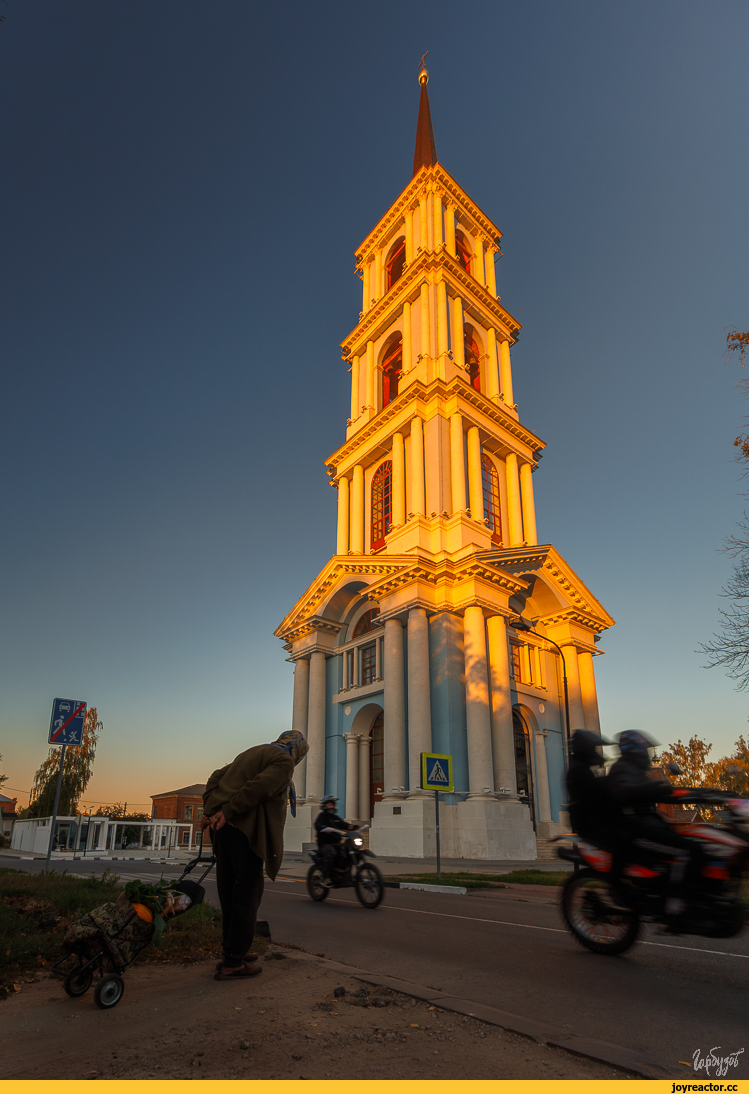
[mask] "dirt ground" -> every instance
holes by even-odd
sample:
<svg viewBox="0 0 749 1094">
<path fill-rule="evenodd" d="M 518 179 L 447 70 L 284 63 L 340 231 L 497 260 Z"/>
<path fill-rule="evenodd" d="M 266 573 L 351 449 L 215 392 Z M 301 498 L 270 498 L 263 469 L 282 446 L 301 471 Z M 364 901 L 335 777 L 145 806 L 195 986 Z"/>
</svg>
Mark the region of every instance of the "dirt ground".
<svg viewBox="0 0 749 1094">
<path fill-rule="evenodd" d="M 252 981 L 220 982 L 213 980 L 214 964 L 133 966 L 126 972 L 123 1000 L 109 1012 L 96 1008 L 91 991 L 76 1000 L 66 997 L 59 978 L 40 975 L 0 1005 L 4 1079 L 454 1079 L 587 1079 L 636 1078 L 631 1073 L 588 1060 L 384 989 L 371 987 L 320 962 L 294 956 L 294 952 L 273 947 L 261 961 L 263 973 Z M 334 996 L 335 988 L 345 988 L 345 995 Z"/>
</svg>

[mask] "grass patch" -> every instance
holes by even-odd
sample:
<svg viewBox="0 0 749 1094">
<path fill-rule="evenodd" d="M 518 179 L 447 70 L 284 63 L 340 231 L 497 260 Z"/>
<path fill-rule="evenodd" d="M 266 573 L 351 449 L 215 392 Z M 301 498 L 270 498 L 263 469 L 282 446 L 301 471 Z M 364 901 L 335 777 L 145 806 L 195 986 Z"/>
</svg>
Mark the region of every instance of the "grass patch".
<svg viewBox="0 0 749 1094">
<path fill-rule="evenodd" d="M 502 876 L 505 881 L 517 884 L 533 884 L 551 886 L 558 886 L 567 881 L 571 875 L 571 871 L 546 871 L 530 868 L 513 871 Z"/>
<path fill-rule="evenodd" d="M 102 875 L 79 879 L 64 873 L 34 874 L 12 869 L 0 869 L 0 999 L 14 991 L 14 984 L 23 985 L 45 970 L 62 955 L 64 935 L 69 926 L 87 912 L 116 899 L 123 889 L 118 876 L 107 871 Z M 221 911 L 205 903 L 168 922 L 160 947 L 149 946 L 138 959 L 138 963 L 172 963 L 189 964 L 221 955 Z M 268 945 L 266 940 L 256 939 L 252 947 L 256 952 L 265 953 Z"/>
</svg>

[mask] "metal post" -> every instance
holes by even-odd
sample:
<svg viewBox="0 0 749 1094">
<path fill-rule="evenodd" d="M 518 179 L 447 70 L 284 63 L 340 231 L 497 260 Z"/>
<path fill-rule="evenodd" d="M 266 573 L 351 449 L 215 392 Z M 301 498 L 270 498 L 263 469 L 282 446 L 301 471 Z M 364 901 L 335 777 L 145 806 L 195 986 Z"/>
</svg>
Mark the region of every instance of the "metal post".
<svg viewBox="0 0 749 1094">
<path fill-rule="evenodd" d="M 89 815 L 88 824 L 84 846 L 84 859 L 87 853 L 89 841 L 91 837 L 92 829 L 92 823 L 91 819 L 92 815 L 92 809 L 90 809 Z"/>
<path fill-rule="evenodd" d="M 61 747 L 61 754 L 53 810 L 53 814 L 51 820 L 51 829 L 46 860 L 45 869 L 49 867 L 55 834 L 55 830 L 60 793 L 65 753 L 67 747 L 64 743 Z"/>
<path fill-rule="evenodd" d="M 436 789 L 434 792 L 435 802 L 436 832 L 436 847 L 437 869 L 437 878 L 439 882 L 441 879 L 441 867 L 440 844 L 440 829 L 439 806 L 439 793 Z"/>
</svg>

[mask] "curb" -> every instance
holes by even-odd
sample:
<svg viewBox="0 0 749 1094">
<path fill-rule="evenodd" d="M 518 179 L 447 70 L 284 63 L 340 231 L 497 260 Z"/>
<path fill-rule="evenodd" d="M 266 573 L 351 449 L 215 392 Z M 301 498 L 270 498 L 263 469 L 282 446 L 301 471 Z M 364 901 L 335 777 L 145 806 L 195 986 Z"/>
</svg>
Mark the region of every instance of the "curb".
<svg viewBox="0 0 749 1094">
<path fill-rule="evenodd" d="M 443 893 L 457 895 L 465 895 L 467 892 L 467 888 L 458 886 L 439 885 L 401 882 L 391 882 L 385 881 L 385 887 L 415 890 L 436 893 Z"/>
<path fill-rule="evenodd" d="M 579 1036 L 551 1023 L 529 1018 L 470 1001 L 426 986 L 414 984 L 391 977 L 369 973 L 351 966 L 299 950 L 282 947 L 288 956 L 301 960 L 311 960 L 366 983 L 388 988 L 399 993 L 429 1002 L 445 1010 L 461 1014 L 566 1051 L 626 1070 L 650 1079 L 683 1078 L 692 1072 L 651 1055 L 596 1039 Z"/>
</svg>

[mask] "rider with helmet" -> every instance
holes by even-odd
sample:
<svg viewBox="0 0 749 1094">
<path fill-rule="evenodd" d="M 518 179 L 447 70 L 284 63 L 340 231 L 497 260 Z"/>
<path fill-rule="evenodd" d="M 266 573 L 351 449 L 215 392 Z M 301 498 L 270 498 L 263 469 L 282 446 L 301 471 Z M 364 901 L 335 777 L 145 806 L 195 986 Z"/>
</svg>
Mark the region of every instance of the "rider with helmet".
<svg viewBox="0 0 749 1094">
<path fill-rule="evenodd" d="M 612 853 L 612 886 L 617 896 L 618 883 L 625 863 L 625 854 L 630 838 L 623 826 L 622 810 L 612 797 L 608 781 L 603 772 L 604 760 L 601 747 L 612 743 L 587 730 L 576 730 L 570 741 L 570 755 L 567 773 L 567 785 L 569 800 L 569 813 L 571 828 L 584 839 Z"/>
<path fill-rule="evenodd" d="M 357 826 L 347 822 L 336 813 L 337 798 L 332 795 L 326 795 L 321 801 L 322 809 L 314 821 L 320 853 L 320 863 L 324 876 L 325 883 L 331 884 L 342 838 L 339 832 L 348 831 Z M 326 829 L 335 829 L 338 831 L 326 831 Z"/>
<path fill-rule="evenodd" d="M 699 876 L 705 858 L 697 844 L 674 830 L 656 807 L 656 803 L 672 800 L 674 787 L 667 781 L 650 779 L 647 773 L 651 766 L 650 751 L 657 743 L 638 730 L 628 730 L 619 734 L 617 739 L 621 755 L 609 772 L 608 781 L 614 801 L 624 810 L 622 819 L 631 840 L 655 850 L 677 850 L 670 876 L 671 893 L 666 906 L 667 913 L 676 916 L 683 912 L 685 882 L 693 883 Z"/>
</svg>

